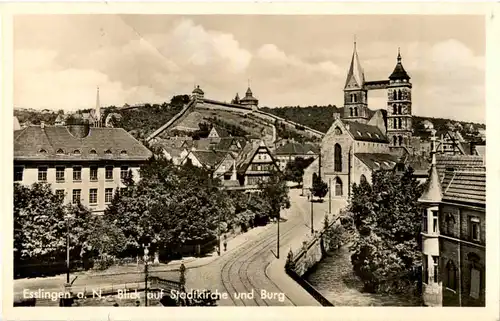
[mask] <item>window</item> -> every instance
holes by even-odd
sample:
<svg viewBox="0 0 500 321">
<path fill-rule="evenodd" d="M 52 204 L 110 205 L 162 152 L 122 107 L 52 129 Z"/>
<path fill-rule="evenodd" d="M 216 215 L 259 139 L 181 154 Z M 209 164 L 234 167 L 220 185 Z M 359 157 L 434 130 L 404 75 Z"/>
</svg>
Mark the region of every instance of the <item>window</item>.
<svg viewBox="0 0 500 321">
<path fill-rule="evenodd" d="M 432 219 L 433 233 L 439 233 L 438 222 L 438 211 L 432 211 Z"/>
<path fill-rule="evenodd" d="M 128 173 L 128 167 L 126 166 L 122 166 L 121 169 L 120 173 L 120 177 L 121 179 L 125 179 L 127 177 Z"/>
<path fill-rule="evenodd" d="M 113 179 L 113 166 L 106 166 L 105 169 L 105 179 Z"/>
<path fill-rule="evenodd" d="M 423 233 L 427 233 L 428 231 L 428 224 L 427 211 L 428 210 L 424 209 L 423 214 L 422 223 L 423 223 L 422 227 L 422 231 Z"/>
<path fill-rule="evenodd" d="M 446 226 L 446 231 L 448 235 L 453 235 L 453 232 L 455 223 L 455 219 L 453 215 L 449 213 L 447 213 L 445 218 Z"/>
<path fill-rule="evenodd" d="M 336 127 L 334 132 L 336 136 L 337 135 L 341 135 L 342 133 L 341 129 L 338 127 Z"/>
<path fill-rule="evenodd" d="M 119 153 L 122 155 L 126 155 L 127 153 L 127 151 L 125 150 L 123 150 Z"/>
<path fill-rule="evenodd" d="M 58 154 L 64 154 L 64 153 L 63 149 L 59 149 L 55 152 Z"/>
<path fill-rule="evenodd" d="M 21 166 L 15 166 L 14 169 L 14 181 L 22 181 L 23 179 L 23 172 L 24 168 Z"/>
<path fill-rule="evenodd" d="M 398 100 L 401 100 L 402 98 L 402 94 L 401 90 L 398 90 Z"/>
<path fill-rule="evenodd" d="M 358 111 L 357 107 L 354 107 L 354 116 L 358 116 Z"/>
<path fill-rule="evenodd" d="M 38 181 L 45 182 L 47 181 L 47 172 L 48 168 L 44 166 L 45 167 L 39 167 L 38 170 Z"/>
<path fill-rule="evenodd" d="M 57 189 L 55 192 L 56 196 L 63 199 L 64 197 L 65 192 L 64 189 Z"/>
<path fill-rule="evenodd" d="M 81 153 L 77 148 L 76 151 L 75 149 L 73 153 L 77 155 L 81 154 Z"/>
<path fill-rule="evenodd" d="M 64 182 L 65 178 L 65 167 L 61 166 L 57 166 L 56 169 L 56 182 Z"/>
<path fill-rule="evenodd" d="M 398 107 L 398 114 L 402 114 L 402 107 L 400 104 Z"/>
<path fill-rule="evenodd" d="M 393 136 L 393 145 L 396 146 L 397 144 L 397 137 L 395 136 Z"/>
<path fill-rule="evenodd" d="M 438 283 L 439 267 L 439 257 L 437 256 L 432 256 L 433 262 L 433 281 L 434 283 Z"/>
<path fill-rule="evenodd" d="M 401 118 L 398 118 L 398 128 L 401 129 L 402 127 L 402 122 Z"/>
<path fill-rule="evenodd" d="M 89 204 L 96 204 L 97 202 L 97 189 L 90 189 L 89 192 Z"/>
<path fill-rule="evenodd" d="M 427 255 L 423 254 L 422 261 L 422 266 L 423 278 L 422 282 L 426 284 L 428 284 L 429 280 L 428 265 L 428 259 Z"/>
<path fill-rule="evenodd" d="M 97 181 L 98 179 L 98 170 L 97 166 L 91 166 L 90 169 L 90 180 L 93 181 Z"/>
<path fill-rule="evenodd" d="M 350 115 L 352 118 L 353 114 L 353 108 L 350 108 Z"/>
<path fill-rule="evenodd" d="M 446 287 L 452 290 L 456 291 L 456 288 L 457 270 L 453 262 L 454 261 L 449 260 L 446 267 Z"/>
<path fill-rule="evenodd" d="M 397 100 L 397 92 L 395 91 L 393 91 L 393 100 Z"/>
<path fill-rule="evenodd" d="M 480 284 L 481 274 L 480 270 L 474 267 L 471 268 L 470 292 L 469 292 L 471 297 L 475 299 L 479 299 L 480 288 Z"/>
<path fill-rule="evenodd" d="M 342 182 L 340 178 L 338 177 L 336 177 L 335 180 L 335 196 L 342 196 Z"/>
<path fill-rule="evenodd" d="M 396 104 L 393 104 L 393 114 L 397 114 L 397 108 Z"/>
<path fill-rule="evenodd" d="M 470 235 L 470 239 L 473 241 L 480 241 L 480 221 L 478 217 L 470 217 L 469 222 Z"/>
<path fill-rule="evenodd" d="M 93 155 L 97 154 L 97 151 L 94 149 L 93 148 L 90 152 L 90 154 L 94 154 Z"/>
<path fill-rule="evenodd" d="M 74 204 L 78 204 L 81 200 L 81 189 L 74 189 L 72 193 L 72 203 Z"/>
<path fill-rule="evenodd" d="M 367 183 L 367 180 L 365 175 L 363 173 L 360 177 L 360 183 Z"/>
<path fill-rule="evenodd" d="M 111 188 L 106 188 L 105 191 L 105 203 L 111 203 L 113 196 L 113 189 Z"/>
<path fill-rule="evenodd" d="M 334 149 L 334 171 L 341 172 L 342 170 L 342 149 L 340 145 L 339 144 L 335 144 Z"/>
<path fill-rule="evenodd" d="M 44 149 L 40 149 L 39 152 L 40 153 L 44 154 L 48 152 Z"/>
<path fill-rule="evenodd" d="M 73 181 L 81 181 L 82 178 L 81 174 L 82 168 L 79 166 L 75 167 L 73 167 Z"/>
<path fill-rule="evenodd" d="M 398 136 L 399 146 L 402 146 L 403 144 L 403 137 L 402 136 Z"/>
<path fill-rule="evenodd" d="M 393 128 L 396 129 L 397 127 L 397 121 L 395 117 L 393 120 Z"/>
</svg>

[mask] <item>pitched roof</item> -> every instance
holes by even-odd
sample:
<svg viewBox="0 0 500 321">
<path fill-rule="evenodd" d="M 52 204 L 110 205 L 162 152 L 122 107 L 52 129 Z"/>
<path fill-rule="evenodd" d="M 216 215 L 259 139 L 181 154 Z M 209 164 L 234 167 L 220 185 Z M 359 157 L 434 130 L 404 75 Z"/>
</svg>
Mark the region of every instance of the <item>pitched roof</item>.
<svg viewBox="0 0 500 321">
<path fill-rule="evenodd" d="M 466 171 L 458 170 L 460 171 L 446 172 L 445 178 L 443 181 L 443 188 L 444 190 L 443 201 L 464 203 L 483 206 L 486 205 L 486 171 Z"/>
<path fill-rule="evenodd" d="M 398 161 L 397 155 L 378 153 L 355 153 L 354 156 L 360 160 L 372 170 L 380 170 L 378 169 L 388 170 L 393 169 Z"/>
<path fill-rule="evenodd" d="M 207 167 L 214 167 L 218 164 L 224 159 L 227 154 L 227 153 L 209 150 L 196 150 L 191 152 L 198 160 L 203 165 Z"/>
<path fill-rule="evenodd" d="M 484 145 L 476 145 L 475 148 L 476 151 L 479 156 L 485 156 L 486 154 L 486 146 Z"/>
<path fill-rule="evenodd" d="M 288 143 L 276 149 L 275 154 L 278 155 L 302 155 L 306 154 L 312 149 L 304 145 L 297 142 L 288 142 Z"/>
<path fill-rule="evenodd" d="M 346 89 L 348 85 L 352 78 L 354 78 L 354 80 L 359 87 L 363 87 L 365 81 L 364 72 L 361 66 L 357 52 L 356 48 L 356 44 L 354 44 L 354 48 L 350 66 L 347 77 L 345 85 Z"/>
<path fill-rule="evenodd" d="M 484 167 L 483 158 L 482 156 L 472 155 L 456 155 L 436 154 L 436 168 L 438 172 L 441 181 L 443 180 L 446 169 L 457 170 L 482 171 Z"/>
<path fill-rule="evenodd" d="M 122 128 L 91 127 L 87 136 L 83 138 L 76 137 L 71 134 L 68 129 L 69 126 L 37 126 L 30 126 L 14 132 L 14 160 L 48 160 L 53 161 L 76 160 L 99 160 L 103 159 L 122 160 L 146 160 L 153 154 L 148 149 Z M 79 154 L 74 152 L 78 150 Z"/>
<path fill-rule="evenodd" d="M 360 141 L 380 142 L 384 143 L 388 143 L 387 137 L 382 133 L 378 127 L 361 123 L 354 121 L 344 120 L 345 125 L 349 131 L 353 136 L 355 140 Z"/>
<path fill-rule="evenodd" d="M 266 145 L 261 140 L 259 144 L 252 142 L 247 143 L 243 149 L 238 156 L 237 160 L 236 161 L 237 170 L 240 172 L 245 172 L 248 167 L 259 149 L 262 148 L 266 149 L 272 160 L 274 158 L 273 157 L 270 152 Z"/>
</svg>

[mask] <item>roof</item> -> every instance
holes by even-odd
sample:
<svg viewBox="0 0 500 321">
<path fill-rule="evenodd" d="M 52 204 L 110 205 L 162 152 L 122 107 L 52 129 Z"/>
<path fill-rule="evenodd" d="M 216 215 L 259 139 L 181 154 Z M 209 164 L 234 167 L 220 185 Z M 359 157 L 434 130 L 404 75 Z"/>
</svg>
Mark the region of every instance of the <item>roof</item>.
<svg viewBox="0 0 500 321">
<path fill-rule="evenodd" d="M 104 160 L 108 159 L 117 160 L 146 160 L 153 154 L 148 149 L 122 128 L 91 127 L 87 136 L 83 138 L 79 138 L 72 135 L 68 129 L 70 126 L 38 126 L 30 126 L 14 132 L 14 160 L 45 160 L 54 161 L 77 160 Z M 78 150 L 79 154 L 74 153 Z"/>
<path fill-rule="evenodd" d="M 248 167 L 256 154 L 260 148 L 262 148 L 266 149 L 268 153 L 271 157 L 272 159 L 272 156 L 269 150 L 263 142 L 262 141 L 258 144 L 255 144 L 251 142 L 246 144 L 245 146 L 239 155 L 238 160 L 237 158 L 236 164 L 238 171 L 243 172 L 245 172 Z"/>
<path fill-rule="evenodd" d="M 192 93 L 199 94 L 204 94 L 203 90 L 201 88 L 200 90 L 199 84 L 192 92 Z"/>
<path fill-rule="evenodd" d="M 431 164 L 429 158 L 426 156 L 410 154 L 406 154 L 402 156 L 401 160 L 407 167 L 411 167 L 415 172 L 418 172 L 423 171 L 428 172 Z"/>
<path fill-rule="evenodd" d="M 398 161 L 397 155 L 378 153 L 356 153 L 353 155 L 361 161 L 372 170 L 388 170 L 393 169 Z"/>
<path fill-rule="evenodd" d="M 380 142 L 384 143 L 388 142 L 387 138 L 381 131 L 378 127 L 361 123 L 355 121 L 343 120 L 345 125 L 350 132 L 353 136 L 355 140 L 360 141 Z"/>
<path fill-rule="evenodd" d="M 220 140 L 214 149 L 224 151 L 229 151 L 231 146 L 234 144 L 235 146 L 238 142 L 239 143 L 242 148 L 245 144 L 245 140 L 244 138 L 230 137 L 224 137 L 220 139 Z"/>
<path fill-rule="evenodd" d="M 201 164 L 207 167 L 214 167 L 218 164 L 224 159 L 227 154 L 227 152 L 222 152 L 210 150 L 196 150 L 191 152 Z"/>
<path fill-rule="evenodd" d="M 453 172 L 446 172 L 445 178 L 443 182 L 444 193 L 443 197 L 443 201 L 463 203 L 484 206 L 486 205 L 486 171 L 455 171 Z"/>
<path fill-rule="evenodd" d="M 354 78 L 354 80 L 359 87 L 363 87 L 365 80 L 364 76 L 364 72 L 361 66 L 357 52 L 356 47 L 356 43 L 355 43 L 352 57 L 351 62 L 346 81 L 345 85 L 346 89 L 348 85 L 352 78 Z"/>
<path fill-rule="evenodd" d="M 297 143 L 299 142 L 288 142 L 288 143 L 276 149 L 275 154 L 276 155 L 304 155 L 313 150 L 313 146 Z"/>
<path fill-rule="evenodd" d="M 228 132 L 228 131 L 218 126 L 213 126 L 211 130 L 211 131 L 214 130 L 217 132 L 218 136 L 222 138 L 223 137 L 227 137 L 231 136 Z"/>
<path fill-rule="evenodd" d="M 401 60 L 401 56 L 398 52 L 397 64 L 391 75 L 389 77 L 390 80 L 403 79 L 409 80 L 411 78 L 410 77 L 407 73 L 402 65 Z"/>
<path fill-rule="evenodd" d="M 485 156 L 486 154 L 486 146 L 484 145 L 476 145 L 475 148 L 476 151 L 479 156 Z"/>
<path fill-rule="evenodd" d="M 254 96 L 253 98 L 253 94 L 249 86 L 246 92 L 246 94 L 244 98 L 240 99 L 240 101 L 257 101 L 257 100 Z"/>
<path fill-rule="evenodd" d="M 436 168 L 440 177 L 441 181 L 443 180 L 445 171 L 448 169 L 455 170 L 482 171 L 484 167 L 483 158 L 482 156 L 472 155 L 456 155 L 436 154 Z"/>
<path fill-rule="evenodd" d="M 425 189 L 419 199 L 420 202 L 435 203 L 439 203 L 442 199 L 443 195 L 440 182 L 439 176 L 435 166 L 432 166 L 429 174 L 429 178 L 426 183 Z"/>
</svg>

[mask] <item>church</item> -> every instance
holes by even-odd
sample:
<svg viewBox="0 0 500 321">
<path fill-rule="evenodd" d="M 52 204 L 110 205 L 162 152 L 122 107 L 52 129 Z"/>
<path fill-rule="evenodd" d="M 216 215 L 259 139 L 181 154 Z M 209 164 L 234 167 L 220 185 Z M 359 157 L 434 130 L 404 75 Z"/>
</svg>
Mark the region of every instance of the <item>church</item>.
<svg viewBox="0 0 500 321">
<path fill-rule="evenodd" d="M 371 173 L 376 170 L 383 169 L 393 169 L 403 156 L 414 155 L 411 144 L 412 138 L 412 106 L 410 77 L 403 67 L 401 55 L 398 49 L 396 65 L 393 71 L 386 80 L 367 81 L 357 53 L 355 42 L 350 66 L 344 88 L 344 102 L 343 113 L 335 115 L 333 124 L 322 139 L 320 156 L 304 171 L 303 182 L 304 193 L 312 187 L 312 178 L 314 173 L 319 174 L 324 182 L 328 184 L 332 197 L 349 199 L 352 184 L 365 180 L 371 183 Z M 368 93 L 372 90 L 387 90 L 387 108 L 374 111 L 368 108 Z"/>
</svg>

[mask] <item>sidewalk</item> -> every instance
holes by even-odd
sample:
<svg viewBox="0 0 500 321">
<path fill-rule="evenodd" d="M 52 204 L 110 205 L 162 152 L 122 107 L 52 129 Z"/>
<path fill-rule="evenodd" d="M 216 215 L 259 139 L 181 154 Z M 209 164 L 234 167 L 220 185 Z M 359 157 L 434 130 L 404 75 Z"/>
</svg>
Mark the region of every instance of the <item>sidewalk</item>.
<svg viewBox="0 0 500 321">
<path fill-rule="evenodd" d="M 135 286 L 139 282 L 144 282 L 144 264 L 137 265 L 134 264 L 126 266 L 118 266 L 112 267 L 104 271 L 90 271 L 70 273 L 70 281 L 74 280 L 73 287 L 77 292 L 81 289 L 88 291 L 97 290 L 103 288 L 128 289 Z M 272 224 L 254 228 L 246 232 L 227 238 L 227 252 L 223 248 L 219 257 L 216 251 L 200 258 L 190 257 L 180 260 L 172 261 L 166 264 L 150 265 L 149 270 L 150 274 L 173 280 L 179 280 L 179 267 L 183 262 L 187 270 L 194 269 L 207 265 L 231 252 L 236 249 L 245 242 L 256 239 L 262 232 L 269 228 L 272 228 Z M 66 281 L 66 273 L 51 277 L 46 277 L 19 279 L 13 281 L 14 289 L 14 296 L 15 300 L 23 298 L 23 291 L 36 292 L 39 290 L 46 292 L 59 292 L 64 291 L 64 284 Z"/>
</svg>

